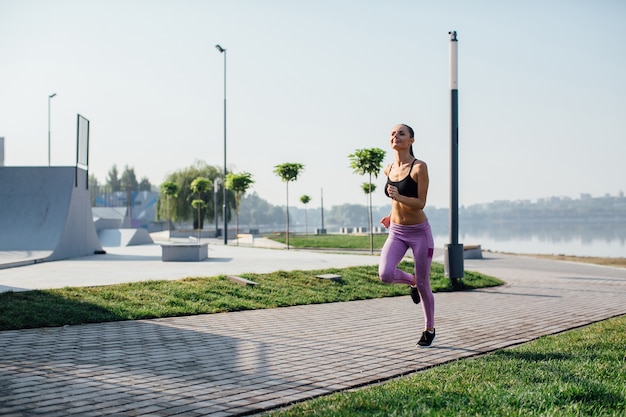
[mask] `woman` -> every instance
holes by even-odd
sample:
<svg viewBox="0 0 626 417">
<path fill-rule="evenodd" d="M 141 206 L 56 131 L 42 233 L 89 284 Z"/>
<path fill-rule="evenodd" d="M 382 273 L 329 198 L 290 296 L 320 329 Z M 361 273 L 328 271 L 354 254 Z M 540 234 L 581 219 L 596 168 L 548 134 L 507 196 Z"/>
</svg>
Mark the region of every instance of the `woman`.
<svg viewBox="0 0 626 417">
<path fill-rule="evenodd" d="M 435 339 L 434 314 L 434 297 L 430 287 L 430 271 L 434 245 L 431 229 L 424 211 L 429 183 L 429 177 L 426 163 L 414 157 L 412 146 L 414 142 L 414 130 L 405 124 L 398 124 L 391 132 L 390 144 L 396 155 L 395 162 L 386 167 L 384 172 L 387 177 L 385 192 L 388 197 L 392 199 L 392 209 L 390 215 L 383 218 L 380 223 L 389 229 L 388 237 L 382 249 L 379 270 L 380 279 L 386 283 L 406 284 L 411 286 L 410 291 L 413 301 L 418 305 L 422 299 L 422 305 L 425 321 L 425 328 L 417 345 L 430 348 Z M 398 269 L 398 265 L 405 255 L 408 248 L 412 249 L 415 269 L 413 275 Z"/>
</svg>

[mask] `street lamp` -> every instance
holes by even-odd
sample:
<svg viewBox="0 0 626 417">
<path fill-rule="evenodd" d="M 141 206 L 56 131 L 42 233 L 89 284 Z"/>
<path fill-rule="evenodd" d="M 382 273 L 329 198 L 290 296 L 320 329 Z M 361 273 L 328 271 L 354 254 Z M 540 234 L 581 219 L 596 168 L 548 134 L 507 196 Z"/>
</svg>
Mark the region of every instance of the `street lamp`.
<svg viewBox="0 0 626 417">
<path fill-rule="evenodd" d="M 223 54 L 224 58 L 224 109 L 223 113 L 224 117 L 224 152 L 223 156 L 224 160 L 223 172 L 223 176 L 222 180 L 225 185 L 225 178 L 227 173 L 226 160 L 227 143 L 226 124 L 226 49 L 217 44 L 215 46 L 218 51 Z M 226 188 L 224 185 L 223 189 L 223 207 L 224 229 L 224 244 L 227 245 L 228 237 L 227 221 L 226 204 Z"/>
<path fill-rule="evenodd" d="M 450 160 L 451 172 L 450 227 L 450 244 L 445 245 L 445 252 L 444 273 L 446 277 L 449 277 L 453 286 L 458 286 L 464 275 L 464 251 L 463 244 L 458 242 L 458 142 L 459 138 L 458 111 L 458 43 L 456 30 L 449 32 L 450 38 L 450 74 L 451 106 L 451 127 L 450 131 L 451 135 Z"/>
<path fill-rule="evenodd" d="M 48 166 L 52 165 L 51 164 L 51 157 L 50 151 L 51 139 L 50 118 L 50 103 L 52 98 L 56 96 L 56 93 L 54 93 L 48 96 Z"/>
<path fill-rule="evenodd" d="M 218 231 L 218 221 L 217 198 L 220 184 L 222 182 L 220 178 L 216 177 L 214 181 L 214 199 L 215 231 L 215 235 L 216 239 L 219 236 Z"/>
</svg>

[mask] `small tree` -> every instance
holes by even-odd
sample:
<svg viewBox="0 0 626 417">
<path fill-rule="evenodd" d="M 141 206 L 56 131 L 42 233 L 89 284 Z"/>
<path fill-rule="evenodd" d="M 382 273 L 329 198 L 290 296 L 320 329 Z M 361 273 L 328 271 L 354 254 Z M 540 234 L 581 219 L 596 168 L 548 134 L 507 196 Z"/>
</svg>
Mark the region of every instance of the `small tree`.
<svg viewBox="0 0 626 417">
<path fill-rule="evenodd" d="M 286 184 L 286 199 L 287 203 L 286 208 L 286 243 L 288 251 L 289 249 L 289 210 L 288 206 L 289 202 L 288 183 L 291 181 L 295 181 L 300 173 L 303 169 L 305 165 L 298 163 L 284 163 L 275 166 L 274 171 Z"/>
<path fill-rule="evenodd" d="M 235 200 L 236 222 L 236 230 L 237 236 L 239 233 L 239 205 L 241 196 L 245 193 L 254 181 L 251 174 L 247 172 L 241 172 L 243 173 L 235 174 L 231 173 L 227 174 L 225 186 L 226 188 L 235 192 Z M 237 245 L 239 243 L 237 238 Z"/>
<path fill-rule="evenodd" d="M 198 229 L 198 242 L 200 242 L 201 236 L 201 227 L 200 214 L 202 210 L 206 208 L 206 206 L 207 206 L 205 201 L 200 199 L 194 199 L 191 203 L 192 207 L 197 210 L 198 216 L 198 223 L 197 221 Z"/>
<path fill-rule="evenodd" d="M 376 178 L 381 169 L 383 160 L 385 155 L 385 151 L 379 148 L 372 148 L 368 149 L 357 149 L 354 153 L 349 155 L 351 162 L 350 166 L 353 170 L 353 172 L 362 175 L 369 174 L 369 222 L 370 244 L 370 252 L 373 253 L 373 236 L 372 205 L 371 192 L 373 191 L 372 186 L 372 173 Z"/>
<path fill-rule="evenodd" d="M 210 166 L 201 161 L 196 161 L 193 165 L 171 173 L 163 180 L 177 184 L 179 188 L 176 199 L 171 201 L 171 216 L 173 221 L 183 221 L 192 220 L 194 223 L 193 229 L 195 230 L 197 226 L 195 225 L 197 214 L 196 210 L 191 205 L 191 201 L 196 198 L 190 187 L 192 181 L 199 177 L 207 178 L 212 182 L 221 177 L 222 171 L 220 167 Z M 222 194 L 214 194 L 209 191 L 203 196 L 203 200 L 207 203 L 203 218 L 208 221 L 213 220 L 217 217 L 217 207 L 221 206 L 223 202 L 221 198 Z M 164 204 L 159 207 L 159 212 L 162 217 L 167 218 L 166 207 Z M 227 201 L 232 203 L 234 208 L 234 195 L 231 197 L 227 195 Z M 227 194 L 233 194 L 229 190 Z"/>
<path fill-rule="evenodd" d="M 143 177 L 139 183 L 138 186 L 138 191 L 152 191 L 152 185 L 147 177 Z"/>
<path fill-rule="evenodd" d="M 129 167 L 127 164 L 124 168 L 124 172 L 122 172 L 122 176 L 120 178 L 120 185 L 123 191 L 128 189 L 136 191 L 139 187 L 139 183 L 137 181 L 137 175 L 135 175 L 135 167 Z"/>
<path fill-rule="evenodd" d="M 168 233 L 169 231 L 168 240 L 171 236 L 171 227 L 170 204 L 170 198 L 176 198 L 178 193 L 179 188 L 177 184 L 172 182 L 166 181 L 161 186 L 161 191 L 166 197 L 167 210 L 168 222 Z"/>
<path fill-rule="evenodd" d="M 211 182 L 208 178 L 199 177 L 194 179 L 190 185 L 190 188 L 193 193 L 197 194 L 197 198 L 191 202 L 192 207 L 197 210 L 198 241 L 200 241 L 201 235 L 202 224 L 201 217 L 201 210 L 207 206 L 205 201 L 202 198 L 202 194 L 211 188 Z"/>
<path fill-rule="evenodd" d="M 96 196 L 97 196 L 99 192 L 100 186 L 99 182 L 96 176 L 92 174 L 89 174 L 88 185 L 90 192 L 90 198 L 91 206 L 94 207 L 96 206 Z"/>
<path fill-rule="evenodd" d="M 375 192 L 376 188 L 377 188 L 375 184 L 369 183 L 365 182 L 367 183 L 362 183 L 361 186 L 363 191 L 366 196 L 369 197 L 369 195 Z M 366 206 L 368 203 L 368 199 L 367 197 L 366 199 Z"/>
<path fill-rule="evenodd" d="M 307 204 L 311 201 L 311 197 L 307 195 L 303 195 L 300 197 L 300 201 L 305 205 L 305 234 L 309 235 L 308 234 L 308 221 Z"/>
<path fill-rule="evenodd" d="M 368 195 L 374 192 L 376 189 L 377 188 L 375 184 L 366 182 L 361 184 L 362 189 L 365 194 Z"/>
<path fill-rule="evenodd" d="M 376 185 L 371 183 L 366 183 L 361 184 L 362 189 L 366 196 L 366 207 L 368 207 L 368 202 L 371 197 L 371 195 L 376 189 Z M 368 221 L 371 229 L 373 227 L 373 223 L 370 221 Z M 370 216 L 369 215 L 369 210 L 368 208 L 366 215 Z"/>
<path fill-rule="evenodd" d="M 122 188 L 120 181 L 119 176 L 118 170 L 116 165 L 113 165 L 109 171 L 106 180 L 106 184 L 111 192 L 116 192 L 121 190 Z"/>
</svg>

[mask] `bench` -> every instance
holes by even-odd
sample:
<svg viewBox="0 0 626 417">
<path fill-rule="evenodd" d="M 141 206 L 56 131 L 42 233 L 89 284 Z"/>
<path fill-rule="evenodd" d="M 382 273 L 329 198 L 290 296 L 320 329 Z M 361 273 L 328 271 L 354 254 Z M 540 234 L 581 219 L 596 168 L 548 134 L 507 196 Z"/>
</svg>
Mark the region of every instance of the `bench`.
<svg viewBox="0 0 626 417">
<path fill-rule="evenodd" d="M 194 262 L 202 261 L 208 258 L 208 243 L 161 243 L 162 251 L 162 262 L 179 261 L 196 261 Z"/>
<path fill-rule="evenodd" d="M 240 234 L 237 234 L 237 239 L 238 243 L 240 243 L 254 245 L 254 234 L 250 233 L 244 233 Z"/>
<path fill-rule="evenodd" d="M 464 250 L 463 254 L 463 258 L 466 259 L 483 259 L 481 245 L 464 245 L 463 250 Z"/>
</svg>

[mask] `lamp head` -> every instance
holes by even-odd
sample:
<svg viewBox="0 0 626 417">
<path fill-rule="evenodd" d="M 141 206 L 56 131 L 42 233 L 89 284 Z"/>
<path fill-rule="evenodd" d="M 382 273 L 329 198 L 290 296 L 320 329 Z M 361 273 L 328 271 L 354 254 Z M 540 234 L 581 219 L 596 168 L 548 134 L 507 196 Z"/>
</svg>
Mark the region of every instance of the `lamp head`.
<svg viewBox="0 0 626 417">
<path fill-rule="evenodd" d="M 52 93 L 54 94 L 49 95 L 49 98 L 52 98 L 56 96 L 56 93 Z"/>
<path fill-rule="evenodd" d="M 214 46 L 218 49 L 218 51 L 221 53 L 225 52 L 227 50 L 223 48 L 218 44 Z"/>
</svg>

